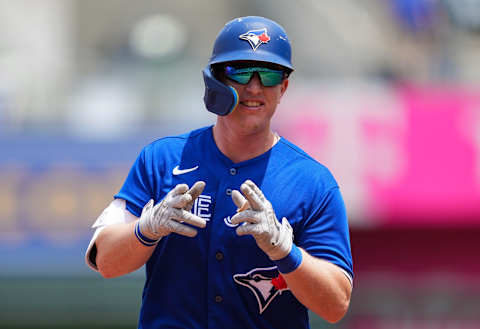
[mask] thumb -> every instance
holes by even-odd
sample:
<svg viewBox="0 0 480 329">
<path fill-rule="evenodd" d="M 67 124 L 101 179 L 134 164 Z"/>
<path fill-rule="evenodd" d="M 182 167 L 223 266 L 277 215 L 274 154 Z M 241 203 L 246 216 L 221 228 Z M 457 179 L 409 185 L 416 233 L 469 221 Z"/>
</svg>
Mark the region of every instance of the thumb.
<svg viewBox="0 0 480 329">
<path fill-rule="evenodd" d="M 152 199 L 151 198 L 147 204 L 146 204 L 142 210 L 141 218 L 143 216 L 153 208 L 154 200 Z"/>
</svg>

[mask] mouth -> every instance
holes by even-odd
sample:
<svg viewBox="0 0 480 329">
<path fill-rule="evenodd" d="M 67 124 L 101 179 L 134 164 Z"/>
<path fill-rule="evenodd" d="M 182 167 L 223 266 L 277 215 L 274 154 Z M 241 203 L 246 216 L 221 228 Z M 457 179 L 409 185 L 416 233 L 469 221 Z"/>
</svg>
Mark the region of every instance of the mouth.
<svg viewBox="0 0 480 329">
<path fill-rule="evenodd" d="M 264 103 L 259 101 L 244 100 L 246 101 L 241 101 L 240 104 L 249 109 L 258 109 L 264 105 Z"/>
</svg>

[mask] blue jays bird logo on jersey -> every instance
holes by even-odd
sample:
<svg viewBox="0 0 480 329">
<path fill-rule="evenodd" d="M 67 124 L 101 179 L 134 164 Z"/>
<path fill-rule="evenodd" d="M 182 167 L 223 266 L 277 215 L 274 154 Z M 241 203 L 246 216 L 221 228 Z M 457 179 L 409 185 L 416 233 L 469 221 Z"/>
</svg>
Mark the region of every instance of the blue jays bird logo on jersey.
<svg viewBox="0 0 480 329">
<path fill-rule="evenodd" d="M 277 267 L 270 267 L 268 268 L 256 268 L 245 274 L 237 274 L 233 275 L 234 281 L 238 284 L 249 288 L 253 293 L 258 303 L 259 309 L 259 313 L 262 314 L 263 312 L 277 295 L 288 289 L 286 282 L 279 273 Z"/>
<path fill-rule="evenodd" d="M 270 40 L 270 38 L 267 33 L 267 28 L 262 28 L 264 29 L 255 30 L 251 30 L 239 36 L 240 39 L 248 41 L 254 51 L 256 51 L 258 47 L 262 44 L 267 44 Z"/>
</svg>

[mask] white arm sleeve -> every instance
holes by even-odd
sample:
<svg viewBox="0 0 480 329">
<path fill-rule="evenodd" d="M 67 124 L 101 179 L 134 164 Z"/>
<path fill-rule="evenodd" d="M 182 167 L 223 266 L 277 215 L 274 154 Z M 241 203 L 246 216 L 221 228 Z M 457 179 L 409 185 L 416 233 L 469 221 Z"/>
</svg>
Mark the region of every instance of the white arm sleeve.
<svg viewBox="0 0 480 329">
<path fill-rule="evenodd" d="M 96 229 L 86 251 L 85 257 L 86 263 L 89 267 L 96 271 L 99 271 L 94 261 L 95 260 L 96 250 L 95 241 L 99 234 L 102 229 L 109 225 L 116 224 L 124 223 L 128 223 L 139 219 L 131 213 L 126 209 L 126 201 L 122 199 L 114 199 L 104 210 L 91 227 Z"/>
</svg>

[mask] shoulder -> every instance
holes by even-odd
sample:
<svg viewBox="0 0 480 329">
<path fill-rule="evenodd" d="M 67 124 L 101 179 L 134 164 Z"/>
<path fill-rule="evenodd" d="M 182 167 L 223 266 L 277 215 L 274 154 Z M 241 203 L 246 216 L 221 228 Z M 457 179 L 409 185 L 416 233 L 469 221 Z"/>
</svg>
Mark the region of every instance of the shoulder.
<svg viewBox="0 0 480 329">
<path fill-rule="evenodd" d="M 159 152 L 163 153 L 167 152 L 175 152 L 182 151 L 185 146 L 189 143 L 193 143 L 198 142 L 207 136 L 211 129 L 211 125 L 207 127 L 204 127 L 185 133 L 177 135 L 166 136 L 158 139 L 145 146 L 142 152 L 146 155 L 153 155 Z"/>
<path fill-rule="evenodd" d="M 298 180 L 306 181 L 316 183 L 307 185 L 314 186 L 322 185 L 323 189 L 327 190 L 338 186 L 337 182 L 332 173 L 326 166 L 315 159 L 298 146 L 282 137 L 279 142 L 278 157 L 277 162 L 282 163 L 282 166 L 286 166 L 290 172 L 296 176 Z"/>
</svg>

